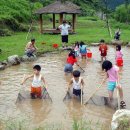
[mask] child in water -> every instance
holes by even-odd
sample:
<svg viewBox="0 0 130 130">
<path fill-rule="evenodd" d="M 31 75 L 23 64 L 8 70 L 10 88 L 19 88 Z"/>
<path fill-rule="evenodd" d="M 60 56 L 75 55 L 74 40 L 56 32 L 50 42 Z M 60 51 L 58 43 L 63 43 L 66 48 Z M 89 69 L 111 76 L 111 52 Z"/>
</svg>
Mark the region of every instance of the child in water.
<svg viewBox="0 0 130 130">
<path fill-rule="evenodd" d="M 99 50 L 101 53 L 101 61 L 102 63 L 104 58 L 106 61 L 107 52 L 108 48 L 106 44 L 105 45 L 105 40 L 102 39 L 100 42 L 101 45 L 99 46 Z"/>
<path fill-rule="evenodd" d="M 86 59 L 87 54 L 87 50 L 91 51 L 89 50 L 91 49 L 87 49 L 87 47 L 84 43 L 84 42 L 81 41 L 80 44 L 80 51 L 82 59 L 85 58 Z"/>
<path fill-rule="evenodd" d="M 73 66 L 75 63 L 78 67 L 79 65 L 75 56 L 75 52 L 73 51 L 71 51 L 68 56 L 67 59 L 64 70 L 65 73 L 72 73 L 73 71 Z"/>
<path fill-rule="evenodd" d="M 123 55 L 121 49 L 121 45 L 117 45 L 116 48 L 116 62 L 117 60 L 118 59 L 122 59 Z"/>
<path fill-rule="evenodd" d="M 111 102 L 113 98 L 113 93 L 115 88 L 117 88 L 119 91 L 120 99 L 121 103 L 120 101 L 120 107 L 123 108 L 126 106 L 125 102 L 123 100 L 123 91 L 121 85 L 119 83 L 119 73 L 118 75 L 119 68 L 117 66 L 113 66 L 111 62 L 107 60 L 105 61 L 104 61 L 102 65 L 102 69 L 106 71 L 108 78 L 108 89 L 107 87 L 108 91 L 110 100 Z"/>
<path fill-rule="evenodd" d="M 23 85 L 26 81 L 26 80 L 34 78 L 33 79 L 31 87 L 31 93 L 30 94 L 32 99 L 38 98 L 42 98 L 42 82 L 43 82 L 45 86 L 46 84 L 44 77 L 40 74 L 41 70 L 41 67 L 39 65 L 35 65 L 33 68 L 33 72 L 34 71 L 32 75 L 27 76 L 22 82 L 21 85 Z"/>
<path fill-rule="evenodd" d="M 75 45 L 74 49 L 75 53 L 75 56 L 78 57 L 80 53 L 79 46 L 79 42 L 76 42 Z"/>
<path fill-rule="evenodd" d="M 84 85 L 84 81 L 82 77 L 80 77 L 80 71 L 76 70 L 74 71 L 73 72 L 73 77 L 70 82 L 69 84 L 68 91 L 69 91 L 71 86 L 73 85 L 73 93 L 76 97 L 77 96 L 81 97 L 81 88 L 83 90 Z"/>
</svg>

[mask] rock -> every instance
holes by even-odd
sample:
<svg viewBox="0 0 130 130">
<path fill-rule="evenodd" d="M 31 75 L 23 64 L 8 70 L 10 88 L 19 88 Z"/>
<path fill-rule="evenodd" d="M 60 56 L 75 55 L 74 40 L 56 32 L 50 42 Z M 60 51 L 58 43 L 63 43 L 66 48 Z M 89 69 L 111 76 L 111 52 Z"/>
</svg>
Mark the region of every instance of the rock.
<svg viewBox="0 0 130 130">
<path fill-rule="evenodd" d="M 46 57 L 46 55 L 45 54 L 41 54 L 40 57 Z"/>
<path fill-rule="evenodd" d="M 111 42 L 112 45 L 123 45 L 123 41 L 113 40 Z"/>
<path fill-rule="evenodd" d="M 122 109 L 123 110 L 119 109 L 121 110 L 117 110 L 114 114 L 112 118 L 111 126 L 112 130 L 128 130 L 130 127 L 130 110 Z"/>
<path fill-rule="evenodd" d="M 94 46 L 99 46 L 101 44 L 99 43 L 92 43 L 89 45 Z"/>
<path fill-rule="evenodd" d="M 22 61 L 33 61 L 37 59 L 36 55 L 29 57 L 26 55 L 25 54 L 22 58 Z"/>
<path fill-rule="evenodd" d="M 21 60 L 20 62 L 20 59 L 18 55 L 12 55 L 14 56 L 9 56 L 7 62 L 8 60 L 8 63 L 12 65 L 16 65 L 20 64 Z"/>
<path fill-rule="evenodd" d="M 5 65 L 0 65 L 0 70 L 4 70 L 5 69 Z"/>
<path fill-rule="evenodd" d="M 130 47 L 130 41 L 127 45 L 127 47 Z"/>
<path fill-rule="evenodd" d="M 8 65 L 8 64 L 7 60 L 5 60 L 0 63 L 3 65 Z"/>
</svg>

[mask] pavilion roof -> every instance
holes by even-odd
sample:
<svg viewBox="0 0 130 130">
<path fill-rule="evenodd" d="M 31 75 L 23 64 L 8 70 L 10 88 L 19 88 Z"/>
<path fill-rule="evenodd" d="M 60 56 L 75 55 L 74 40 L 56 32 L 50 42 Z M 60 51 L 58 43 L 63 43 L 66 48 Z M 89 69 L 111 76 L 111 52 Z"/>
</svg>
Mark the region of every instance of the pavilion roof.
<svg viewBox="0 0 130 130">
<path fill-rule="evenodd" d="M 57 1 L 49 5 L 35 11 L 35 14 L 59 14 L 63 13 L 68 14 L 77 14 L 81 13 L 80 7 L 73 3 L 68 1 L 65 2 Z"/>
</svg>

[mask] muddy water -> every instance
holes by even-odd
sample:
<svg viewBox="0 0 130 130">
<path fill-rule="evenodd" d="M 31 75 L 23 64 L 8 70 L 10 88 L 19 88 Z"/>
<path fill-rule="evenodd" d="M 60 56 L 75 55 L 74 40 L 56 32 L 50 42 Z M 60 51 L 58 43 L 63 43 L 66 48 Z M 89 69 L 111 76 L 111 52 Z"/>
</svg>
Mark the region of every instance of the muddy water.
<svg viewBox="0 0 130 130">
<path fill-rule="evenodd" d="M 58 54 L 49 54 L 45 57 L 41 57 L 36 61 L 32 63 L 23 63 L 19 66 L 11 67 L 5 70 L 0 72 L 0 80 L 3 82 L 0 86 L 0 119 L 4 120 L 11 119 L 24 119 L 29 121 L 30 126 L 35 127 L 41 126 L 44 124 L 61 124 L 67 128 L 65 129 L 70 129 L 73 119 L 81 120 L 80 119 L 92 120 L 96 122 L 100 121 L 106 124 L 110 123 L 112 115 L 115 111 L 109 108 L 104 106 L 102 107 L 93 105 L 81 106 L 79 101 L 75 100 L 70 101 L 66 103 L 62 102 L 65 95 L 66 91 L 67 84 L 71 77 L 70 75 L 66 76 L 64 75 L 63 70 L 67 53 L 64 53 Z M 36 99 L 37 100 L 26 100 L 18 105 L 15 104 L 18 94 L 21 89 L 28 91 L 30 90 L 29 86 L 32 81 L 27 81 L 24 86 L 20 86 L 20 83 L 24 74 L 28 75 L 32 73 L 32 66 L 35 64 L 39 64 L 43 67 L 41 72 L 44 76 L 48 84 L 48 91 L 51 97 L 52 97 L 53 103 L 51 104 L 47 102 Z M 97 47 L 91 47 L 93 54 L 93 59 L 87 61 L 79 59 L 80 64 L 85 71 L 82 75 L 86 84 L 84 90 L 84 101 L 93 93 L 102 80 L 105 74 L 101 70 L 101 64 L 97 61 L 101 61 L 100 60 L 99 52 Z M 130 94 L 130 87 L 129 89 L 130 82 L 129 78 L 130 74 L 130 64 L 129 55 L 130 49 L 123 46 L 122 50 L 124 55 L 124 67 L 120 70 L 121 79 L 121 83 L 123 87 L 124 91 L 124 98 L 127 104 L 127 108 L 130 109 L 130 100 L 129 102 Z M 108 59 L 114 62 L 115 60 L 115 48 L 109 45 Z M 102 96 L 107 96 L 106 83 L 96 94 Z M 74 66 L 75 70 L 78 67 Z"/>
</svg>

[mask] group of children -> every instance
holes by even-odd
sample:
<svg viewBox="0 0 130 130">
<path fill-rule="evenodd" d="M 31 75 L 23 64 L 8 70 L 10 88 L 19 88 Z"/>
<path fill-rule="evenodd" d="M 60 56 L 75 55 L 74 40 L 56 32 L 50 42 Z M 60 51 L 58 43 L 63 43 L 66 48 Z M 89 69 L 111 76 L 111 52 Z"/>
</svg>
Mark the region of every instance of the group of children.
<svg viewBox="0 0 130 130">
<path fill-rule="evenodd" d="M 82 60 L 84 58 L 86 59 L 86 52 L 91 50 L 86 48 L 88 47 L 82 42 L 78 43 L 77 41 L 75 44 L 75 46 L 70 52 L 68 55 L 65 66 L 64 71 L 66 73 L 72 73 L 73 78 L 70 80 L 68 90 L 66 91 L 69 91 L 70 87 L 74 86 L 73 87 L 73 93 L 76 97 L 77 96 L 81 97 L 81 93 L 83 89 L 84 85 L 84 81 L 82 77 L 80 75 L 80 71 L 78 70 L 74 70 L 73 72 L 73 66 L 75 63 L 78 67 L 79 65 L 77 58 L 77 57 L 81 55 Z M 108 48 L 104 40 L 101 40 L 100 43 L 99 49 L 101 56 L 102 66 L 102 70 L 106 72 L 107 76 L 106 79 L 108 79 L 108 83 L 107 87 L 109 95 L 110 101 L 113 99 L 113 93 L 115 88 L 117 88 L 119 90 L 120 100 L 121 100 L 120 105 L 121 107 L 125 107 L 126 105 L 124 101 L 123 100 L 123 92 L 122 88 L 120 84 L 119 74 L 118 73 L 119 69 L 117 66 L 113 65 L 112 66 L 112 62 L 108 60 L 106 60 L 107 52 Z M 28 79 L 32 79 L 31 90 L 31 91 L 30 95 L 32 99 L 38 98 L 42 98 L 42 84 L 43 82 L 45 88 L 46 86 L 46 82 L 44 78 L 41 74 L 41 66 L 39 65 L 35 65 L 33 68 L 34 73 L 24 78 L 21 84 L 22 86 Z M 119 45 L 116 46 L 116 51 L 115 58 L 116 60 L 123 57 L 123 55 L 121 51 L 121 46 Z"/>
<path fill-rule="evenodd" d="M 121 84 L 120 86 L 119 72 L 118 74 L 119 68 L 120 67 L 116 67 L 118 66 L 112 64 L 112 62 L 106 59 L 108 49 L 107 45 L 106 45 L 104 40 L 101 40 L 100 43 L 99 49 L 101 57 L 102 69 L 102 70 L 106 72 L 107 77 L 106 78 L 103 82 L 105 82 L 107 78 L 108 79 L 108 83 L 107 87 L 110 101 L 111 102 L 113 98 L 113 93 L 116 87 L 118 89 L 120 97 L 120 104 L 121 108 L 124 108 L 126 105 L 124 101 L 123 100 L 123 92 Z M 70 82 L 69 85 L 68 90 L 69 92 L 70 86 L 73 86 L 73 94 L 77 96 L 81 96 L 81 89 L 83 88 L 84 84 L 83 78 L 80 77 L 80 71 L 77 70 L 73 71 L 73 67 L 74 63 L 78 66 L 79 66 L 77 58 L 79 56 L 81 56 L 82 60 L 84 57 L 86 60 L 86 56 L 88 49 L 89 51 L 91 50 L 86 48 L 88 47 L 82 42 L 80 43 L 76 42 L 75 45 L 74 49 L 70 52 L 67 58 L 67 59 L 64 71 L 66 73 L 72 73 L 73 77 Z M 122 59 L 123 55 L 121 50 L 121 46 L 119 45 L 117 45 L 116 48 L 115 61 L 117 62 L 118 59 Z"/>
<path fill-rule="evenodd" d="M 82 60 L 84 57 L 86 60 L 86 55 L 88 50 L 89 51 L 91 50 L 87 48 L 87 44 L 86 46 L 85 44 L 82 40 L 79 44 L 79 42 L 76 42 L 74 48 L 73 49 L 75 53 L 75 55 L 76 57 L 81 56 Z"/>
</svg>

